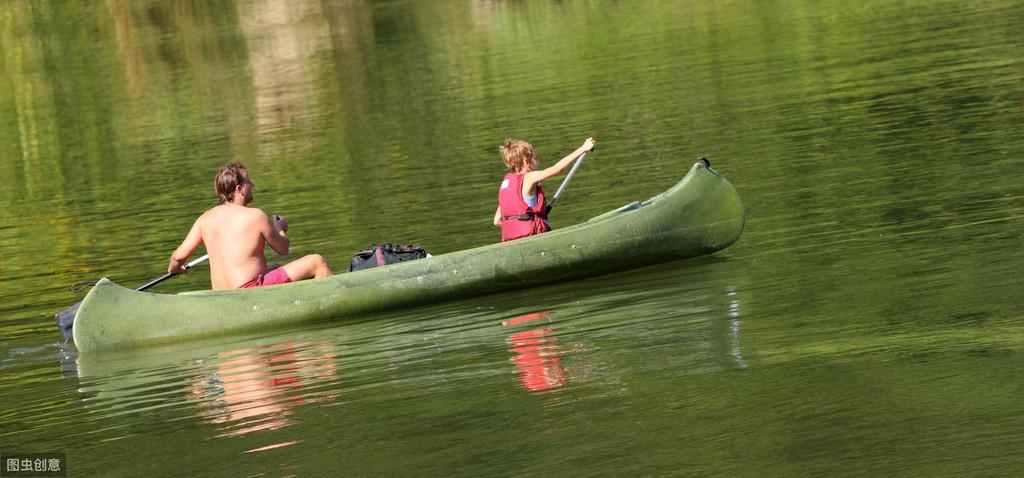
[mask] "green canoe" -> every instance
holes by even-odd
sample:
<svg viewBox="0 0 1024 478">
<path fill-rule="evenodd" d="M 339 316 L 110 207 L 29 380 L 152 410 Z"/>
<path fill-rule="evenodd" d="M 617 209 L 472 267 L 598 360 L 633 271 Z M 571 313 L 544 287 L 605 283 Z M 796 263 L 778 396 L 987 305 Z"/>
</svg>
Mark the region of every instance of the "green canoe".
<svg viewBox="0 0 1024 478">
<path fill-rule="evenodd" d="M 744 228 L 744 211 L 739 195 L 728 181 L 703 162 L 696 163 L 682 180 L 665 192 L 644 202 L 634 202 L 576 225 L 535 236 L 362 271 L 256 289 L 188 292 L 179 294 L 160 294 L 134 291 L 102 278 L 83 300 L 75 318 L 73 337 L 78 351 L 84 352 L 169 343 L 284 326 L 297 322 L 332 319 L 586 277 L 712 253 L 735 243 Z"/>
</svg>

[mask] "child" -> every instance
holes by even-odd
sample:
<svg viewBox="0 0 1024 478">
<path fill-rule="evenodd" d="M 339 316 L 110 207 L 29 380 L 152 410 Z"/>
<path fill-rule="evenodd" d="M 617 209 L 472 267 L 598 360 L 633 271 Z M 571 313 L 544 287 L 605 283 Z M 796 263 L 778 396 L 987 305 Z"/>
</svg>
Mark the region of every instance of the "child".
<svg viewBox="0 0 1024 478">
<path fill-rule="evenodd" d="M 545 199 L 540 181 L 559 174 L 575 160 L 595 147 L 595 141 L 588 137 L 580 147 L 551 166 L 540 171 L 533 146 L 524 141 L 507 139 L 502 149 L 502 160 L 509 170 L 501 184 L 498 196 L 498 208 L 494 214 L 493 224 L 502 228 L 502 242 L 550 231 L 550 227 L 547 223 L 545 215 Z"/>
</svg>

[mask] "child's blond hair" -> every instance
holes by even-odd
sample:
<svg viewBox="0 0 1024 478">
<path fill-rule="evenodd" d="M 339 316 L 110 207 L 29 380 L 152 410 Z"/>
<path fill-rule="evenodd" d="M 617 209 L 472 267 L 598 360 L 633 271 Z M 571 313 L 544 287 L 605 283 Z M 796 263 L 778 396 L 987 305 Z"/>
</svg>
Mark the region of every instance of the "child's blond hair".
<svg viewBox="0 0 1024 478">
<path fill-rule="evenodd" d="M 535 157 L 535 150 L 533 146 L 527 142 L 508 138 L 505 142 L 502 148 L 502 158 L 505 165 L 513 172 L 521 170 L 529 161 Z"/>
</svg>

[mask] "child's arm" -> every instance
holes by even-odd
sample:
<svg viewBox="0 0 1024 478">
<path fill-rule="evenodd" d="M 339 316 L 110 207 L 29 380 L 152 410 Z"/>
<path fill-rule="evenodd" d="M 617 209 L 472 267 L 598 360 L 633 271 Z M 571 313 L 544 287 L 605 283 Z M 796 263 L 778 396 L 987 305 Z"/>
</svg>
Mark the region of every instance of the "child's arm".
<svg viewBox="0 0 1024 478">
<path fill-rule="evenodd" d="M 494 226 L 496 226 L 500 227 L 501 225 L 501 209 L 499 204 L 494 216 L 493 221 Z"/>
<path fill-rule="evenodd" d="M 536 184 L 543 180 L 556 175 L 563 171 L 575 160 L 583 154 L 592 150 L 596 144 L 592 138 L 587 138 L 580 147 L 551 166 L 545 169 L 538 171 L 532 171 L 525 174 L 522 187 L 524 195 L 531 196 Z"/>
</svg>

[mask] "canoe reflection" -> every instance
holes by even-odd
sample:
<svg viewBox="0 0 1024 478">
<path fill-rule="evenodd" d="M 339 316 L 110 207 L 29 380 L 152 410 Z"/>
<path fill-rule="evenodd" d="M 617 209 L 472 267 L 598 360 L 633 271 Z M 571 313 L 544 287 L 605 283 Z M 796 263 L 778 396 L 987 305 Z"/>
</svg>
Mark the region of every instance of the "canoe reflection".
<svg viewBox="0 0 1024 478">
<path fill-rule="evenodd" d="M 566 375 L 561 367 L 560 360 L 561 349 L 558 344 L 558 340 L 554 335 L 554 328 L 549 325 L 544 327 L 514 333 L 508 337 L 509 347 L 514 354 L 512 361 L 515 365 L 519 375 L 521 385 L 529 392 L 544 392 L 561 386 L 566 383 Z M 550 312 L 541 312 L 522 316 L 503 322 L 503 326 L 514 326 L 523 323 L 550 319 Z"/>
<path fill-rule="evenodd" d="M 287 342 L 256 348 L 248 348 L 219 353 L 205 364 L 191 387 L 190 399 L 197 401 L 200 416 L 211 423 L 222 425 L 221 436 L 238 436 L 258 431 L 279 429 L 295 423 L 291 409 L 297 406 L 333 398 L 337 394 L 315 395 L 307 392 L 313 383 L 336 375 L 335 361 L 329 343 L 306 343 Z"/>
</svg>

